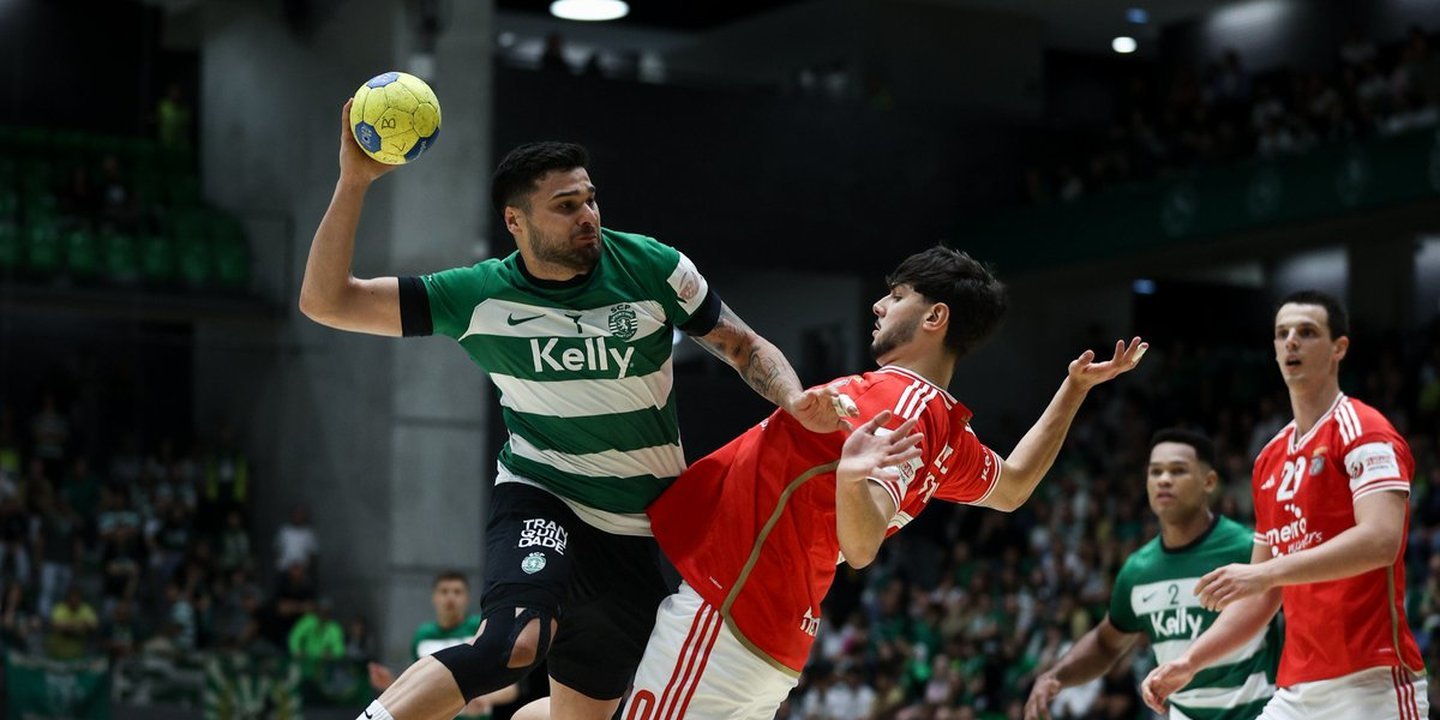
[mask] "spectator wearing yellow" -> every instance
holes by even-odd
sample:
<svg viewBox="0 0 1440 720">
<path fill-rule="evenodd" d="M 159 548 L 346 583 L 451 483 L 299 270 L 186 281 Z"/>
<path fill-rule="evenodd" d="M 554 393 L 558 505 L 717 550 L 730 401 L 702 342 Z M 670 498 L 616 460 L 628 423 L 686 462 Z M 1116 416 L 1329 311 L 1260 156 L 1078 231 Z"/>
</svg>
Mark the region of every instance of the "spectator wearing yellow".
<svg viewBox="0 0 1440 720">
<path fill-rule="evenodd" d="M 89 639 L 95 634 L 99 625 L 98 618 L 93 608 L 85 602 L 79 588 L 72 587 L 68 590 L 65 601 L 57 605 L 52 609 L 50 617 L 50 629 L 45 639 L 46 654 L 53 658 L 65 660 L 78 659 L 84 656 Z"/>
</svg>

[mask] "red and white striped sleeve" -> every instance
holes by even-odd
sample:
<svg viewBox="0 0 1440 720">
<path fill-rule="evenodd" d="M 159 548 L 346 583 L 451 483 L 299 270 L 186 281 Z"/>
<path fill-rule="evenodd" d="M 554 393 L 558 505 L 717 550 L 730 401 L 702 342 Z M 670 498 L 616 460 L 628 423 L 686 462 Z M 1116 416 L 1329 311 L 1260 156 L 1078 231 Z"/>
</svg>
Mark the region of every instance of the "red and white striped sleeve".
<svg viewBox="0 0 1440 720">
<path fill-rule="evenodd" d="M 1378 492 L 1392 491 L 1409 492 L 1411 482 L 1409 465 L 1403 440 L 1384 417 L 1370 407 L 1357 407 L 1347 398 L 1337 406 L 1335 414 L 1344 453 L 1343 466 L 1348 477 L 1353 501 Z"/>
</svg>

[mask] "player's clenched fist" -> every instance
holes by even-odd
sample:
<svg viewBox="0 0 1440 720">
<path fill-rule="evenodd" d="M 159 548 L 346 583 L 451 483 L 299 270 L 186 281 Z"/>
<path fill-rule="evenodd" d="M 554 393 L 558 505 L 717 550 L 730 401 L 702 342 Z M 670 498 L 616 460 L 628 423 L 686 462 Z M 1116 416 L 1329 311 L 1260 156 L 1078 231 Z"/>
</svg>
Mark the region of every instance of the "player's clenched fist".
<svg viewBox="0 0 1440 720">
<path fill-rule="evenodd" d="M 1187 660 L 1181 658 L 1161 665 L 1152 671 L 1141 684 L 1142 698 L 1146 705 L 1158 713 L 1163 713 L 1169 696 L 1188 685 L 1195 675 L 1195 671 Z"/>
</svg>

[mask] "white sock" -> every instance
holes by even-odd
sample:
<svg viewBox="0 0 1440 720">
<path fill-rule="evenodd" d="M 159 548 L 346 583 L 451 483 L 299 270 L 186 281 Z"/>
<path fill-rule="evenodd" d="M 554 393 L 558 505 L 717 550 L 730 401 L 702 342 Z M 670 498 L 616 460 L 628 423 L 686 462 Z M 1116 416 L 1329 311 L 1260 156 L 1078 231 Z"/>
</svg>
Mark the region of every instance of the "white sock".
<svg viewBox="0 0 1440 720">
<path fill-rule="evenodd" d="M 356 720 L 395 720 L 392 716 L 377 699 L 371 703 L 361 715 L 357 716 Z"/>
</svg>

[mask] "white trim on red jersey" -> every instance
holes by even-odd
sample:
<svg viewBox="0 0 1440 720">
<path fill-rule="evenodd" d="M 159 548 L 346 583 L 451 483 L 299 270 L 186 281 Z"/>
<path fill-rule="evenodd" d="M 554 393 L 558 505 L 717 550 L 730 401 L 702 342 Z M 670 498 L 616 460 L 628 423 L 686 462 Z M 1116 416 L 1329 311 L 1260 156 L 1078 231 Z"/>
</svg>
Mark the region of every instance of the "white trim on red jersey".
<svg viewBox="0 0 1440 720">
<path fill-rule="evenodd" d="M 899 366 L 893 365 L 886 365 L 875 372 L 882 373 L 894 373 L 902 375 L 939 390 L 943 395 L 946 401 L 947 409 L 958 402 L 946 389 L 939 386 L 915 372 Z"/>
<path fill-rule="evenodd" d="M 1326 422 L 1347 397 L 1344 393 L 1340 392 L 1330 407 L 1315 423 L 1304 436 L 1297 437 L 1292 432 L 1288 448 L 1289 454 L 1294 454 L 1302 447 L 1306 445 Z M 1286 429 L 1298 430 L 1296 423 L 1293 419 Z M 1356 425 L 1358 429 L 1358 419 Z"/>
<path fill-rule="evenodd" d="M 982 496 L 972 502 L 958 504 L 974 506 L 987 506 L 985 504 L 988 499 L 994 492 L 1001 482 L 1004 470 L 1004 458 L 1002 458 L 995 452 L 987 447 L 986 450 L 989 452 L 995 463 L 995 476 L 990 486 Z M 973 433 L 973 430 L 967 426 L 965 431 Z"/>
<path fill-rule="evenodd" d="M 1342 439 L 1346 445 L 1353 443 L 1362 435 L 1364 430 L 1360 420 L 1349 400 L 1342 394 L 1342 400 L 1335 409 L 1335 413 Z"/>
</svg>

